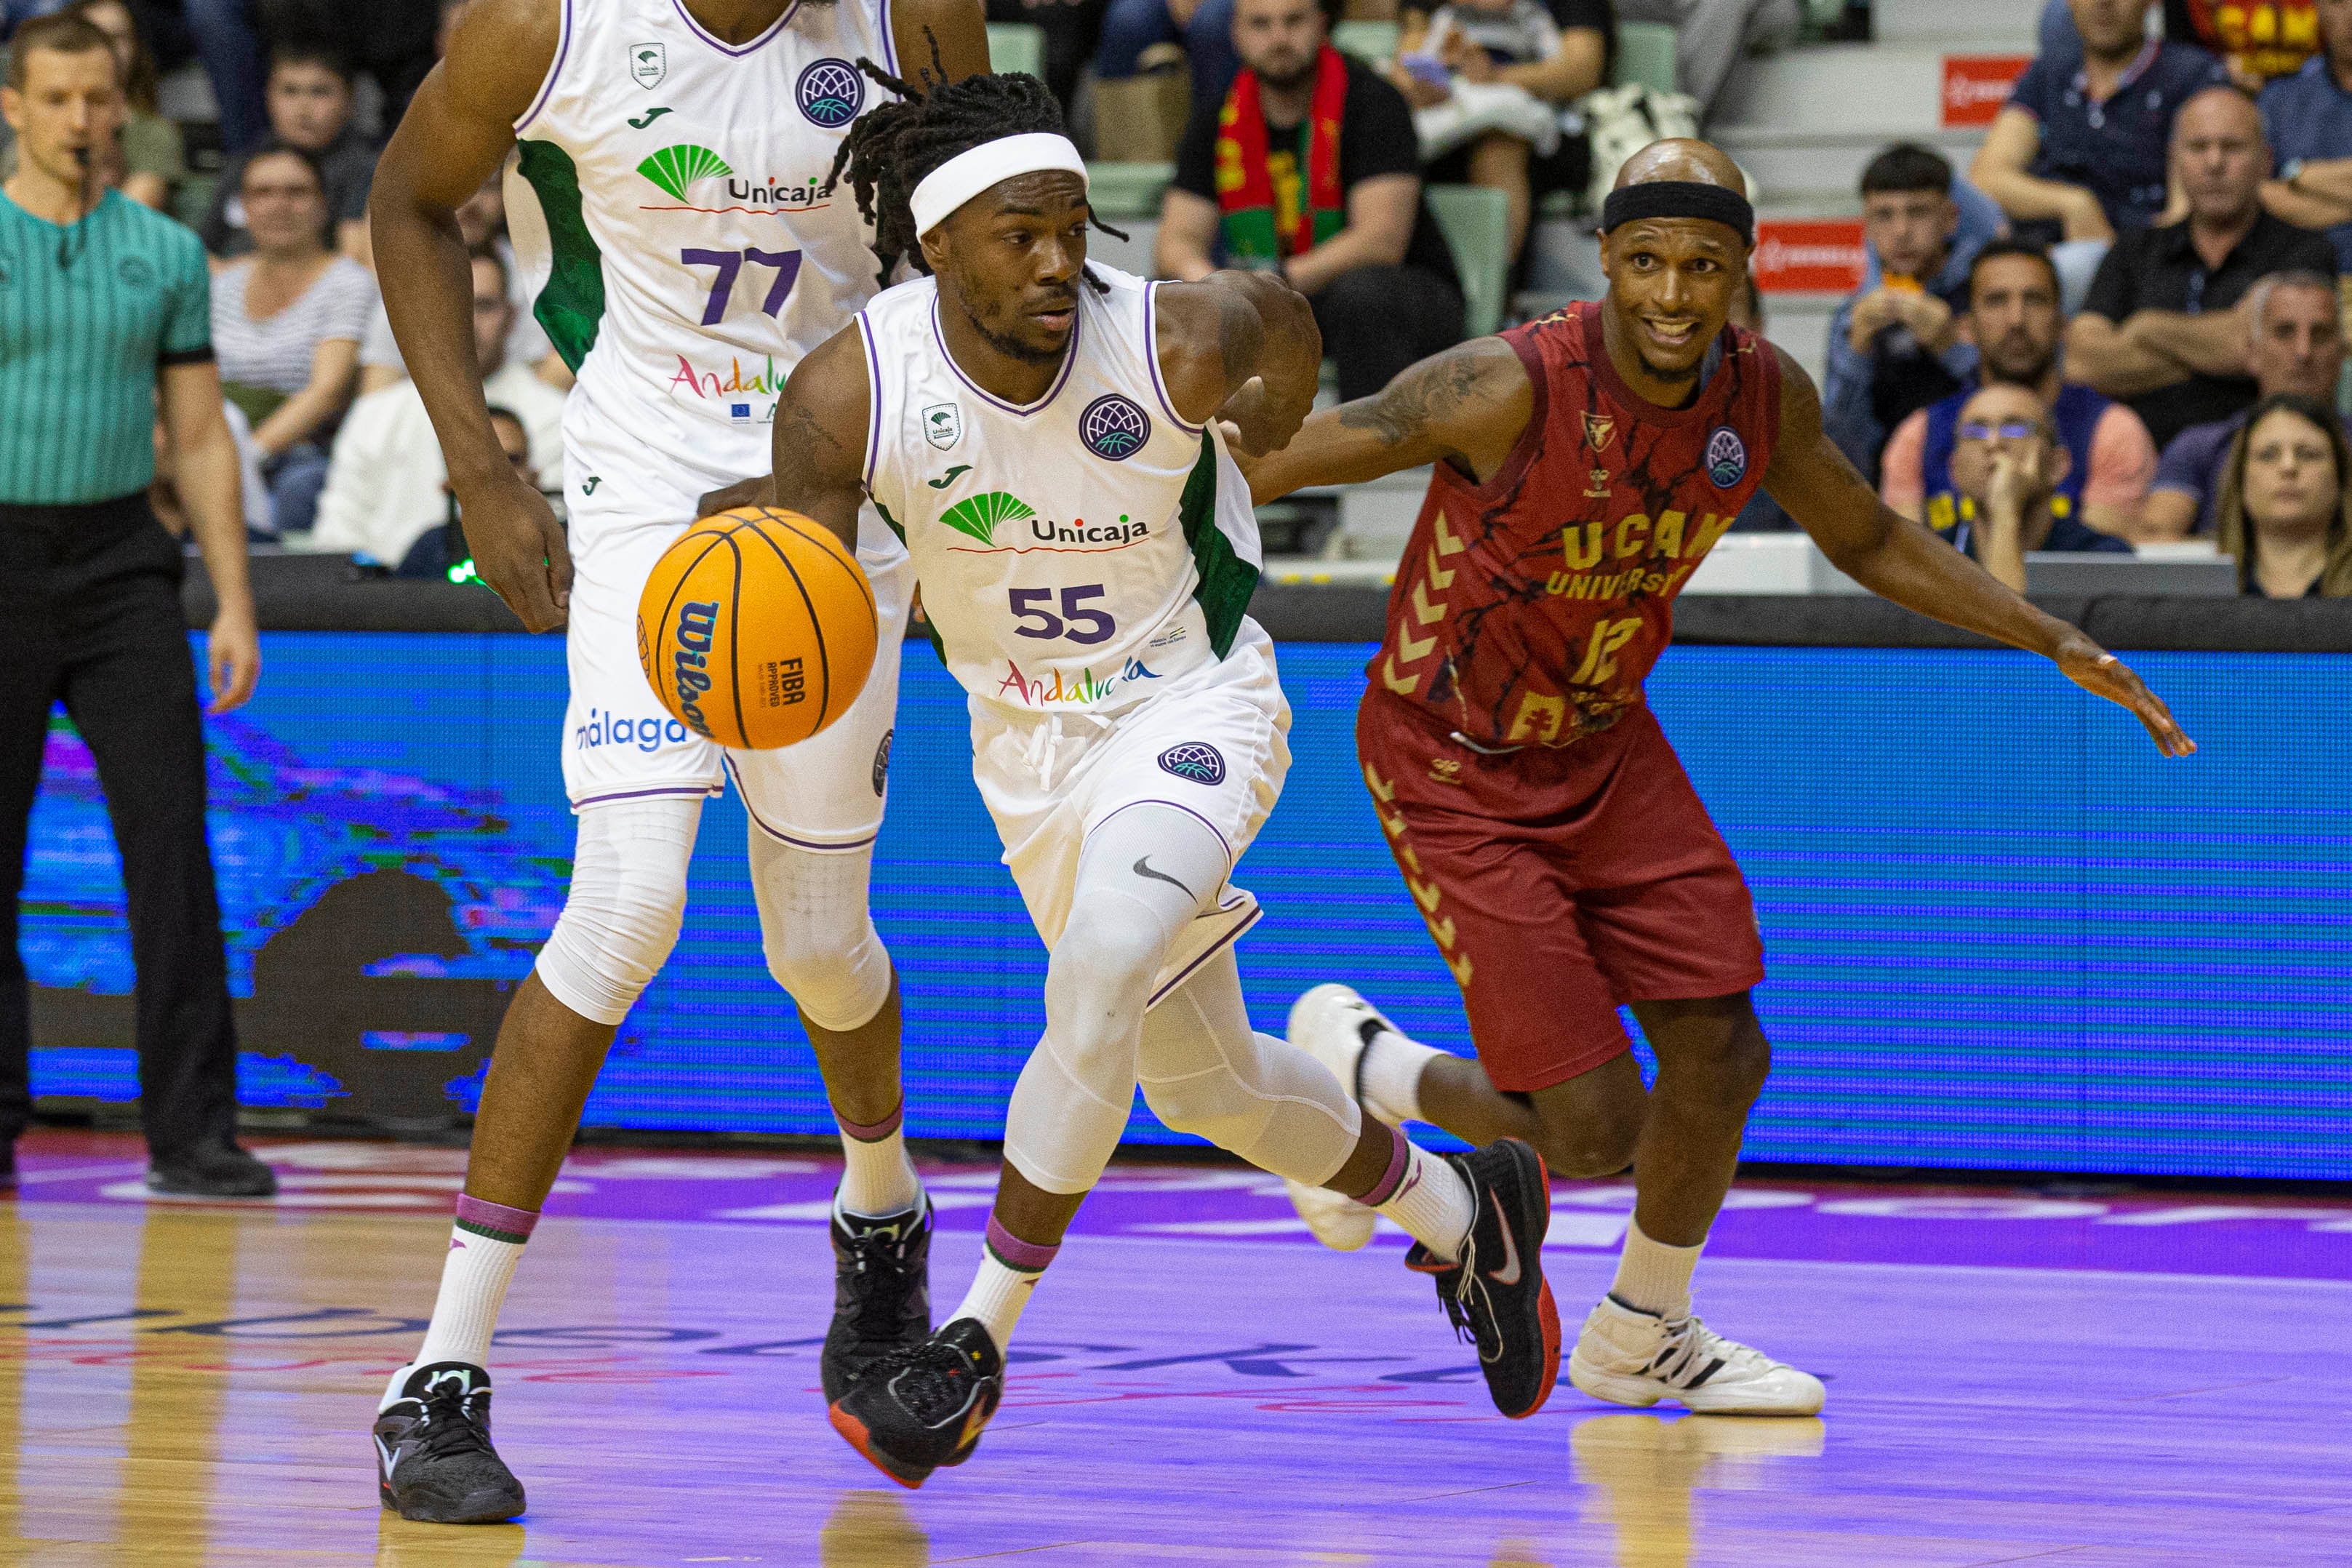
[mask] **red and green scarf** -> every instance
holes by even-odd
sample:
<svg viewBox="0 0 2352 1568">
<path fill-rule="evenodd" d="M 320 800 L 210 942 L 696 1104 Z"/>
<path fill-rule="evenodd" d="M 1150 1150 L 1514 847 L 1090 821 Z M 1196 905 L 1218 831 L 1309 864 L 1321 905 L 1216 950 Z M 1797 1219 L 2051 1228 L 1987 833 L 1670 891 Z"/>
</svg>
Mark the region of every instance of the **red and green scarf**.
<svg viewBox="0 0 2352 1568">
<path fill-rule="evenodd" d="M 1276 217 L 1276 199 L 1268 163 L 1269 137 L 1255 72 L 1245 68 L 1236 78 L 1221 110 L 1215 153 L 1215 175 L 1222 216 L 1222 239 L 1227 258 L 1238 267 L 1276 267 L 1286 255 Z M 1345 226 L 1344 191 L 1340 181 L 1339 147 L 1348 82 L 1344 58 L 1327 43 L 1320 50 L 1309 114 L 1302 228 L 1305 243 L 1294 246 L 1289 254 L 1310 249 Z"/>
</svg>

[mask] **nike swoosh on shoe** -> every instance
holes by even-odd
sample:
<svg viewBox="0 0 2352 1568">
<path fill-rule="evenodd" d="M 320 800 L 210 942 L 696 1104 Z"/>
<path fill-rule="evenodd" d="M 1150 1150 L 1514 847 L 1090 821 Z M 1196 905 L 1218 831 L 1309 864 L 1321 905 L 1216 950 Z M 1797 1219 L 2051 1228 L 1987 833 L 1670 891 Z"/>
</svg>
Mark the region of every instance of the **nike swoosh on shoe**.
<svg viewBox="0 0 2352 1568">
<path fill-rule="evenodd" d="M 1487 1200 L 1493 1205 L 1498 1218 L 1506 1256 L 1506 1264 L 1503 1268 L 1486 1270 L 1488 1277 L 1499 1285 L 1508 1287 L 1519 1284 L 1522 1275 L 1521 1264 L 1512 1227 L 1504 1213 L 1501 1204 L 1490 1186 Z"/>
</svg>

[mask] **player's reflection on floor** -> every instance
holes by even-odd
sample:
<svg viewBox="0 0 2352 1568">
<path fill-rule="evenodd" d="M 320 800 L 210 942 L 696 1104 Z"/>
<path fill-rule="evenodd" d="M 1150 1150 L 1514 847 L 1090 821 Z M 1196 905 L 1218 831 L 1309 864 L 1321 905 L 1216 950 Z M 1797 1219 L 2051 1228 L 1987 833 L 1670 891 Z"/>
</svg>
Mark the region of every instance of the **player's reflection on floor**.
<svg viewBox="0 0 2352 1568">
<path fill-rule="evenodd" d="M 1670 1420 L 1652 1414 L 1596 1415 L 1580 1422 L 1570 1434 L 1576 1479 L 1595 1490 L 1587 1501 L 1586 1518 L 1607 1520 L 1615 1535 L 1617 1568 L 1685 1568 L 1691 1560 L 1696 1532 L 1692 1495 L 1695 1489 L 1739 1489 L 1770 1484 L 1758 1467 L 1774 1459 L 1818 1458 L 1822 1451 L 1826 1426 L 1817 1416 L 1800 1419 L 1691 1415 Z M 1500 1546 L 1494 1568 L 1533 1568 L 1543 1560 L 1531 1554 L 1512 1556 L 1516 1542 Z"/>
<path fill-rule="evenodd" d="M 929 1568 L 931 1559 L 927 1533 L 916 1523 L 900 1498 L 875 1490 L 856 1490 L 842 1495 L 820 1533 L 821 1568 Z"/>
<path fill-rule="evenodd" d="M 528 1544 L 526 1527 L 518 1523 L 458 1528 L 406 1521 L 387 1509 L 379 1512 L 375 1568 L 515 1568 Z"/>
</svg>

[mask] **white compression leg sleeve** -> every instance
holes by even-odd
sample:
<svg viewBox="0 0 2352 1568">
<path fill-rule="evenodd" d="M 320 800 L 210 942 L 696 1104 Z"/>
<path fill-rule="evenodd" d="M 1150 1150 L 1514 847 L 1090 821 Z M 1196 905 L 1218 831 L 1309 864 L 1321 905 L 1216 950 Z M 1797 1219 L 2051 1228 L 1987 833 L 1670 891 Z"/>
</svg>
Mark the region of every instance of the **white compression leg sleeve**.
<svg viewBox="0 0 2352 1568">
<path fill-rule="evenodd" d="M 538 959 L 535 971 L 551 994 L 571 1011 L 600 1024 L 617 1026 L 660 968 L 677 941 L 684 910 L 687 870 L 704 800 L 698 795 L 665 795 L 601 803 L 579 810 L 573 870 L 562 916 Z"/>
<path fill-rule="evenodd" d="M 847 1033 L 872 1020 L 888 998 L 892 964 L 870 917 L 868 895 L 872 858 L 871 844 L 853 849 L 814 851 L 779 842 L 753 823 L 748 829 L 748 858 L 761 924 L 764 955 L 772 976 L 793 999 L 804 1021 L 832 1033 Z"/>
<path fill-rule="evenodd" d="M 1233 951 L 1221 951 L 1147 1016 L 1142 1031 L 1139 1075 L 1146 1100 L 1160 1121 L 1173 1130 L 1197 1134 L 1269 1172 L 1320 1186 L 1339 1171 L 1357 1147 L 1362 1124 L 1359 1108 L 1328 1070 L 1306 1052 L 1251 1029 Z"/>
<path fill-rule="evenodd" d="M 1091 1189 L 1108 1163 L 1132 1110 L 1145 1007 L 1174 939 L 1221 888 L 1229 868 L 1223 843 L 1201 819 L 1173 807 L 1147 803 L 1131 805 L 1105 819 L 1087 837 L 1080 857 L 1069 919 L 1050 959 L 1045 989 L 1046 1030 L 1019 1077 L 1008 1111 L 1004 1154 L 1025 1179 L 1046 1192 L 1073 1194 Z"/>
</svg>

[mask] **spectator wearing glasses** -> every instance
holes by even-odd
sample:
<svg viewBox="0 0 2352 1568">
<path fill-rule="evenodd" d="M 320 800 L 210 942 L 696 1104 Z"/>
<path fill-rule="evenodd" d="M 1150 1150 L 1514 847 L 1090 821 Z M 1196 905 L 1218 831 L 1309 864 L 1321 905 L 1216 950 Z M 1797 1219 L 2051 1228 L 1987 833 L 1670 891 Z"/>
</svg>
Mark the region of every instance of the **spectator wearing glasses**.
<svg viewBox="0 0 2352 1568">
<path fill-rule="evenodd" d="M 2346 486 L 2352 474 L 2352 447 L 2332 406 L 2291 393 L 2263 399 L 2231 445 L 2220 503 L 2221 549 L 2237 562 L 2242 593 L 2252 597 L 2290 598 L 2352 596 L 2352 529 L 2347 529 Z"/>
<path fill-rule="evenodd" d="M 2004 238 L 1981 250 L 1970 271 L 1969 323 L 1980 357 L 1976 377 L 1984 384 L 2012 384 L 2032 390 L 2070 456 L 2050 505 L 2063 520 L 2080 521 L 2097 532 L 2128 538 L 2139 524 L 2139 514 L 2157 461 L 2157 448 L 2137 416 L 2088 386 L 2062 383 L 2059 372 L 2059 282 L 2048 254 L 2029 242 Z M 1969 506 L 1951 468 L 1958 427 L 1973 387 L 1915 414 L 1895 432 L 1882 460 L 1881 496 L 1891 508 L 1950 537 L 1968 520 Z"/>
<path fill-rule="evenodd" d="M 1842 304 L 1831 325 L 1827 374 L 1823 394 L 1825 428 L 1852 462 L 1875 483 L 1887 436 L 1913 413 L 1962 389 L 1976 365 L 1976 350 L 1959 331 L 1966 313 L 1971 263 L 1996 234 L 1999 221 L 1969 223 L 1955 195 L 1955 176 L 1948 162 L 1929 149 L 1904 142 L 1881 153 L 1865 169 L 1861 182 L 1865 246 L 1870 266 L 1863 289 Z"/>
<path fill-rule="evenodd" d="M 2278 163 L 2276 179 L 2264 188 L 2264 205 L 2273 215 L 2303 227 L 2326 231 L 2336 247 L 2340 267 L 2352 267 L 2352 0 L 2317 0 L 2315 22 L 2321 47 L 2296 73 L 2273 80 L 2263 90 L 2259 104 L 2267 137 Z"/>
<path fill-rule="evenodd" d="M 226 393 L 250 420 L 270 489 L 275 524 L 281 533 L 309 531 L 328 468 L 327 447 L 356 384 L 358 350 L 378 300 L 373 279 L 359 264 L 327 248 L 327 214 L 318 165 L 309 154 L 292 148 L 265 147 L 244 164 L 242 197 L 257 249 L 220 270 L 212 295 L 213 335 Z"/>
<path fill-rule="evenodd" d="M 2031 552 L 2056 551 L 2130 553 L 2131 547 L 2121 539 L 2092 531 L 2054 506 L 2072 460 L 2048 412 L 2030 388 L 2011 384 L 1988 384 L 1969 396 L 1958 421 L 1950 468 L 1962 499 L 1961 519 L 1948 538 L 1995 578 L 2020 594 L 2027 589 L 2024 555 Z"/>
<path fill-rule="evenodd" d="M 2255 106 L 2234 87 L 2203 90 L 2181 108 L 2173 134 L 2172 165 L 2185 198 L 2188 216 L 2177 222 L 2125 235 L 2101 265 L 2084 307 L 2067 330 L 2068 374 L 2133 406 L 2160 446 L 2192 426 L 2226 418 L 2253 403 L 2259 393 L 2248 367 L 2249 333 L 2243 306 L 2254 283 L 2269 274 L 2305 269 L 2332 279 L 2337 272 L 2335 247 L 2324 236 L 2289 225 L 2263 211 L 2261 196 L 2270 161 Z"/>
<path fill-rule="evenodd" d="M 2080 295 L 2106 243 L 2158 221 L 2168 200 L 2167 153 L 2177 113 L 2195 93 L 2228 80 L 2221 63 L 2200 48 L 2147 37 L 2143 0 L 2069 0 L 2083 47 L 2071 55 L 2042 56 L 2020 78 L 1972 164 L 1971 180 L 2007 212 L 2016 234 L 2053 246 L 2070 304 Z"/>
<path fill-rule="evenodd" d="M 272 52 L 266 95 L 271 145 L 298 150 L 310 157 L 320 170 L 336 247 L 354 258 L 367 256 L 366 205 L 380 149 L 353 125 L 353 80 L 350 66 L 332 50 L 315 46 L 283 45 Z M 234 258 L 254 248 L 243 199 L 243 177 L 247 153 L 226 165 L 212 208 L 198 227 L 207 250 L 217 258 Z"/>
<path fill-rule="evenodd" d="M 2248 296 L 2249 367 L 2263 398 L 2292 392 L 2319 403 L 2332 403 L 2346 357 L 2336 284 L 2321 275 L 2304 272 L 2275 275 L 2259 281 Z M 2161 541 L 2215 532 L 2221 477 L 2232 442 L 2247 421 L 2243 412 L 2223 420 L 2189 427 L 2166 447 L 2144 512 L 2139 540 Z"/>
<path fill-rule="evenodd" d="M 446 468 L 422 396 L 414 382 L 404 379 L 357 400 L 341 429 L 320 501 L 312 543 L 319 549 L 351 552 L 388 567 L 400 567 L 425 537 L 436 532 L 448 515 Z M 524 435 L 520 465 L 548 475 L 561 472 L 563 396 L 507 354 L 515 315 L 504 262 L 491 251 L 472 259 L 472 323 L 485 399 L 516 419 Z"/>
</svg>

